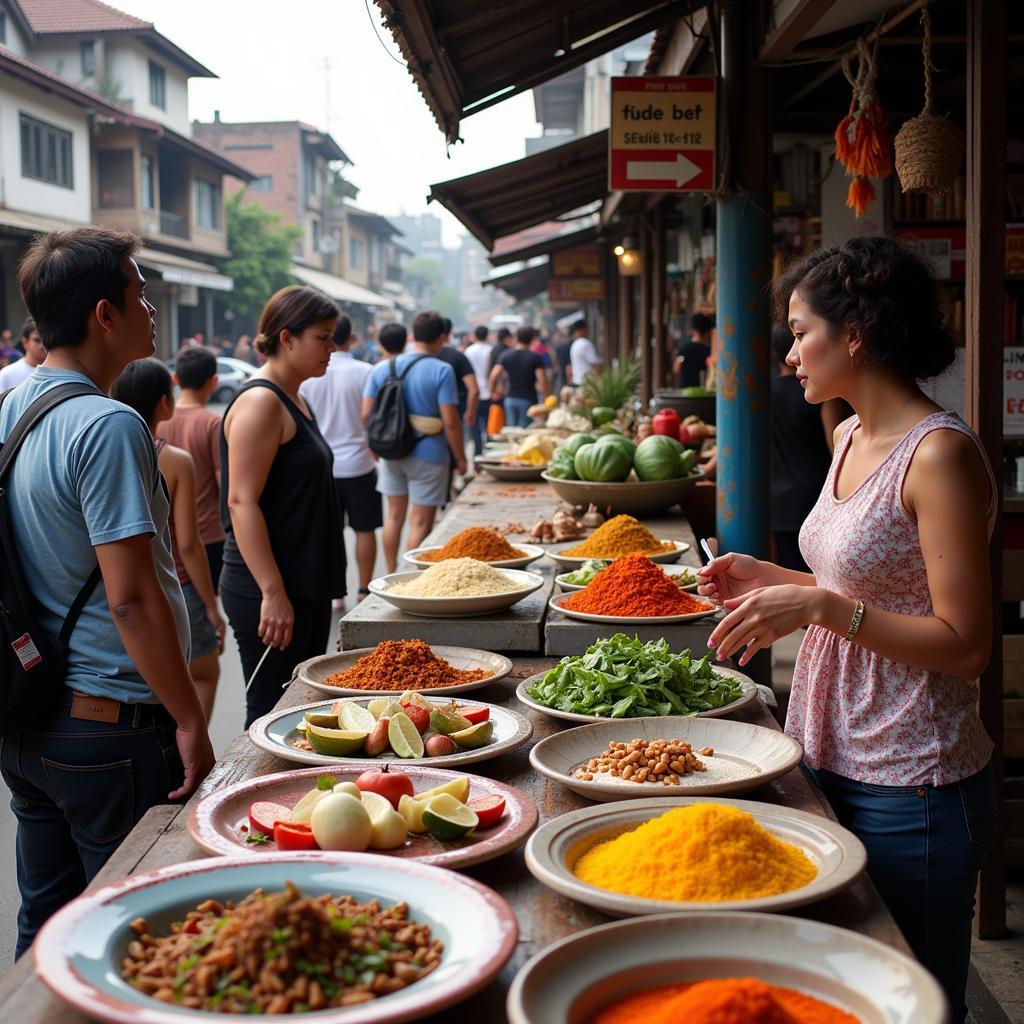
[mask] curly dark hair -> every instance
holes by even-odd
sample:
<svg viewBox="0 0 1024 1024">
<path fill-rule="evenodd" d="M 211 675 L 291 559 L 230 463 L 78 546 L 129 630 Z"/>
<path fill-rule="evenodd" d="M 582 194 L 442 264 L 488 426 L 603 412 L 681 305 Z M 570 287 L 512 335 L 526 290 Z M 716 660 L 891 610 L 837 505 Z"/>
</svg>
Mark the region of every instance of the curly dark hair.
<svg viewBox="0 0 1024 1024">
<path fill-rule="evenodd" d="M 954 361 L 954 344 L 939 307 L 935 279 L 929 267 L 901 241 L 886 237 L 860 237 L 813 252 L 788 268 L 776 287 L 776 297 L 785 318 L 791 296 L 796 290 L 815 314 L 824 318 L 835 332 L 847 326 L 863 343 L 868 362 L 906 379 L 924 380 L 938 375 Z"/>
</svg>

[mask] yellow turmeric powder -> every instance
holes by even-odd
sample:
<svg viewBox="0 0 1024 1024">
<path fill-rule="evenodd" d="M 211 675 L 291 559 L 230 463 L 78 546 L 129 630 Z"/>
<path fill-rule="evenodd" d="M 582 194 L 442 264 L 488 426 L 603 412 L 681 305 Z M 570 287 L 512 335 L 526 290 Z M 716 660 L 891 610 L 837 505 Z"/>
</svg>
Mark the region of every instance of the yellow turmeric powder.
<svg viewBox="0 0 1024 1024">
<path fill-rule="evenodd" d="M 572 548 L 561 552 L 562 556 L 586 558 L 608 558 L 612 559 L 631 554 L 657 555 L 673 551 L 676 547 L 672 542 L 660 542 L 646 527 L 630 515 L 618 515 L 599 526 L 589 538 Z"/>
<path fill-rule="evenodd" d="M 583 882 L 608 891 L 646 898 L 685 902 L 721 902 L 772 896 L 803 887 L 815 878 L 818 870 L 802 851 L 772 835 L 749 814 L 727 804 L 699 803 L 671 810 L 633 830 L 591 847 L 573 866 L 573 874 Z"/>
</svg>

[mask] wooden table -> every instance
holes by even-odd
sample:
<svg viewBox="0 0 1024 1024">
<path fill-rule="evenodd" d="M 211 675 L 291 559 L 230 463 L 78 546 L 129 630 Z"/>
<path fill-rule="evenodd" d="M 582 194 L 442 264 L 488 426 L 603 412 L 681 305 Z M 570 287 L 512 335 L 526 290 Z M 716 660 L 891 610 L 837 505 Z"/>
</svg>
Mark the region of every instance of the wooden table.
<svg viewBox="0 0 1024 1024">
<path fill-rule="evenodd" d="M 496 981 L 458 1009 L 458 1019 L 493 1024 L 504 1021 L 504 996 L 517 970 L 534 954 L 561 937 L 608 920 L 600 913 L 546 889 L 528 874 L 521 849 L 466 872 L 503 895 L 516 912 L 521 933 L 514 956 Z M 187 806 L 163 805 L 150 809 L 93 882 L 94 888 L 124 876 L 204 856 L 188 836 L 185 825 L 191 807 L 202 798 L 233 783 L 295 766 L 258 749 L 242 734 L 231 745 Z M 801 916 L 837 924 L 882 941 L 907 954 L 910 950 L 871 883 L 864 877 L 845 892 L 796 912 Z M 26 955 L 0 982 L 0 1000 L 4 1020 L 21 1024 L 78 1024 L 85 1019 L 48 992 L 35 974 L 31 955 Z M 531 796 L 543 821 L 591 804 L 530 768 L 526 745 L 516 751 L 472 767 L 474 773 L 502 780 Z M 519 681 L 554 664 L 556 660 L 534 655 L 515 657 L 512 675 L 499 683 L 473 693 L 474 698 L 507 706 L 527 714 L 534 724 L 534 742 L 559 730 L 565 724 L 520 706 L 513 693 Z M 798 768 L 747 796 L 832 817 L 829 805 Z M 474 508 L 474 494 L 488 486 L 475 482 L 440 525 L 436 537 L 450 536 L 464 512 Z M 733 717 L 775 729 L 780 728 L 765 705 L 759 700 Z M 321 693 L 297 682 L 285 693 L 278 707 L 288 707 L 323 698 Z M 507 499 L 502 499 L 501 512 L 488 521 L 518 518 Z M 431 1024 L 451 1024 L 452 1010 L 428 1019 Z M 534 492 L 531 503 L 541 497 Z"/>
</svg>

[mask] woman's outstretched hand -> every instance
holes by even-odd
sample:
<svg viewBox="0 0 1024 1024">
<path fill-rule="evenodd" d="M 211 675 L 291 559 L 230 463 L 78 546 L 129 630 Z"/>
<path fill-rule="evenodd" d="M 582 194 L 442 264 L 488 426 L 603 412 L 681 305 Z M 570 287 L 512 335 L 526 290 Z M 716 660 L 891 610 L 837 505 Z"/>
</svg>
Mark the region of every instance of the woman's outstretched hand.
<svg viewBox="0 0 1024 1024">
<path fill-rule="evenodd" d="M 723 602 L 731 598 L 740 597 L 752 591 L 770 585 L 766 572 L 771 566 L 748 555 L 730 552 L 713 560 L 697 571 L 701 582 L 697 592 L 706 597 Z M 717 552 L 717 542 L 713 537 L 709 542 L 713 551 Z"/>
</svg>

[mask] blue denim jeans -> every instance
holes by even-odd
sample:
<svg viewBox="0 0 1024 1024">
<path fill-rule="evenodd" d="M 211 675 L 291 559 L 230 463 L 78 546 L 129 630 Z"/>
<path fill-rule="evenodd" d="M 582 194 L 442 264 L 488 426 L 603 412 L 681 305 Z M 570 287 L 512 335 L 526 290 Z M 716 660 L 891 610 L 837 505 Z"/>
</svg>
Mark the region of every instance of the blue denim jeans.
<svg viewBox="0 0 1024 1024">
<path fill-rule="evenodd" d="M 474 445 L 474 454 L 479 457 L 483 454 L 486 438 L 487 421 L 492 400 L 480 398 L 476 419 L 471 431 L 472 438 Z"/>
<path fill-rule="evenodd" d="M 504 408 L 507 426 L 516 427 L 527 427 L 529 420 L 527 410 L 535 403 L 528 399 L 516 398 L 508 396 L 504 399 Z"/>
<path fill-rule="evenodd" d="M 11 806 L 17 820 L 16 854 L 17 876 L 21 899 L 15 957 L 23 955 L 46 920 L 66 903 L 80 894 L 147 810 L 154 805 L 168 802 L 168 794 L 182 785 L 183 767 L 175 742 L 176 724 L 162 705 L 122 705 L 117 724 L 70 718 L 71 690 L 60 709 L 35 729 L 0 740 L 0 771 L 12 793 Z"/>
<path fill-rule="evenodd" d="M 963 781 L 942 786 L 884 786 L 858 782 L 827 771 L 807 769 L 826 795 L 840 822 L 859 837 L 868 851 L 867 871 L 917 958 L 939 981 L 951 1003 L 953 1023 L 960 1024 L 966 1017 L 965 992 L 970 959 L 972 921 L 978 872 L 997 834 L 997 815 L 992 764 Z"/>
</svg>

